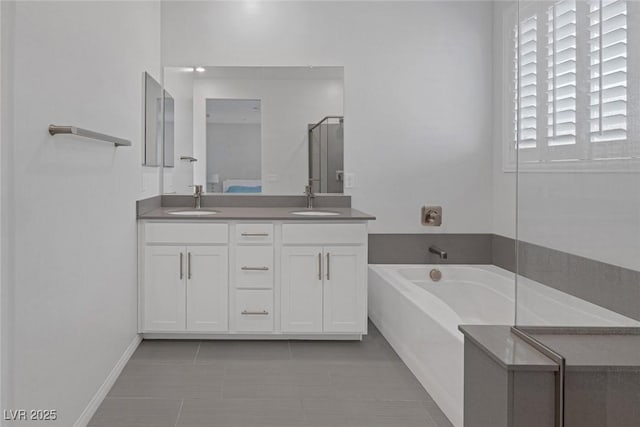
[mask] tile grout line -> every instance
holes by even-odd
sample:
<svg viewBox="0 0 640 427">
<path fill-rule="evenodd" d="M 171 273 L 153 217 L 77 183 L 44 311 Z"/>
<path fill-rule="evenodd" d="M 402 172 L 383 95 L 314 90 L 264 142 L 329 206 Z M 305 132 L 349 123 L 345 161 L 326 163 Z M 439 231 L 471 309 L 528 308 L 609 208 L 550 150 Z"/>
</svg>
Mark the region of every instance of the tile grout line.
<svg viewBox="0 0 640 427">
<path fill-rule="evenodd" d="M 198 357 L 202 342 L 203 341 L 199 341 L 199 344 L 197 349 L 193 360 L 193 364 L 195 365 Z"/>
<path fill-rule="evenodd" d="M 184 402 L 184 399 L 181 399 L 181 403 L 179 408 L 176 420 L 174 427 L 178 427 L 179 421 L 181 414 Z"/>
</svg>

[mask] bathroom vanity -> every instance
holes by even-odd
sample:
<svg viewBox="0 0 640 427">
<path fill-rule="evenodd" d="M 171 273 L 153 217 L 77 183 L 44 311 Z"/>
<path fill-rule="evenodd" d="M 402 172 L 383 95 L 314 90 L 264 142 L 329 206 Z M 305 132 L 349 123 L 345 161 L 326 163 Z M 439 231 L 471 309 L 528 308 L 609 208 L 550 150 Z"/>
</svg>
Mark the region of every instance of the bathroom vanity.
<svg viewBox="0 0 640 427">
<path fill-rule="evenodd" d="M 196 74 L 184 71 L 189 67 L 165 67 L 163 77 L 164 100 L 176 98 L 175 111 L 158 122 L 158 90 L 149 90 L 147 100 L 149 136 L 144 153 L 163 153 L 162 188 L 167 194 L 138 203 L 139 269 L 139 332 L 146 338 L 360 339 L 367 331 L 367 222 L 376 218 L 350 208 L 350 197 L 342 195 L 344 188 L 353 187 L 354 175 L 344 171 L 343 67 L 204 67 Z M 296 94 L 296 102 L 291 102 L 289 94 Z M 152 138 L 162 132 L 163 138 Z"/>
<path fill-rule="evenodd" d="M 360 339 L 367 327 L 367 222 L 374 217 L 349 208 L 328 208 L 311 210 L 293 207 L 212 207 L 215 213 L 207 216 L 206 210 L 190 213 L 187 208 L 159 207 L 139 216 L 139 331 L 147 338 L 156 338 L 325 339 Z"/>
</svg>

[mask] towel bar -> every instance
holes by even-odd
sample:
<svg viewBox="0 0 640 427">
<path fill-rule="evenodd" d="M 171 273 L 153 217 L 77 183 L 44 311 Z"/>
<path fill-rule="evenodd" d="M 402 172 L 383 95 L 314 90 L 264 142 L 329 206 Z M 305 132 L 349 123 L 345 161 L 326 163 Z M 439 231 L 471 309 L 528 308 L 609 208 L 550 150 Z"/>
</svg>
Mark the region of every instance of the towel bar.
<svg viewBox="0 0 640 427">
<path fill-rule="evenodd" d="M 131 141 L 96 132 L 73 126 L 67 126 L 49 125 L 49 131 L 50 135 L 63 134 L 71 134 L 84 137 L 103 141 L 113 143 L 116 147 L 121 146 L 130 146 L 132 145 Z"/>
</svg>

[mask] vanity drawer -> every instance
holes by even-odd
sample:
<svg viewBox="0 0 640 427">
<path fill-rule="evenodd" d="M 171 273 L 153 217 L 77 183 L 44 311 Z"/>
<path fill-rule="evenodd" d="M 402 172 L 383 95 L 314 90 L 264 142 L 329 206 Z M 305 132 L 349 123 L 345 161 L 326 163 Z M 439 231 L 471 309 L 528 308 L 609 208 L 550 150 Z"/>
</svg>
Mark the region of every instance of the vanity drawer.
<svg viewBox="0 0 640 427">
<path fill-rule="evenodd" d="M 282 229 L 282 236 L 283 244 L 365 244 L 367 240 L 367 229 L 365 224 L 283 224 Z"/>
<path fill-rule="evenodd" d="M 228 224 L 194 223 L 147 223 L 145 226 L 145 239 L 146 243 L 167 243 L 190 244 L 228 244 Z"/>
<path fill-rule="evenodd" d="M 236 293 L 236 300 L 234 313 L 236 330 L 242 332 L 260 332 L 273 331 L 274 327 L 273 312 L 273 292 L 270 290 L 238 290 Z"/>
<path fill-rule="evenodd" d="M 235 285 L 239 288 L 272 288 L 274 279 L 273 269 L 274 263 L 274 251 L 272 246 L 236 246 L 235 276 Z"/>
<path fill-rule="evenodd" d="M 250 243 L 262 243 L 271 244 L 273 241 L 273 231 L 274 229 L 273 224 L 259 223 L 255 224 L 236 224 L 236 241 L 241 244 Z"/>
</svg>

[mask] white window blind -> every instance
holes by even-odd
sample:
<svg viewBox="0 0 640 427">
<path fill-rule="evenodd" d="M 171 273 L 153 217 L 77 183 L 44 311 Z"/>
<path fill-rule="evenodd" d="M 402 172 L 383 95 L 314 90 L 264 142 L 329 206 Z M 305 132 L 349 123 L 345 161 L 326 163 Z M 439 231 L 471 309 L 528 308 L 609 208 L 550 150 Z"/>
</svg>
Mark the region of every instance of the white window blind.
<svg viewBox="0 0 640 427">
<path fill-rule="evenodd" d="M 549 146 L 576 144 L 576 130 L 577 51 L 577 29 L 576 4 L 574 0 L 559 2 L 547 10 L 547 45 L 546 56 L 547 78 L 547 142 Z"/>
<path fill-rule="evenodd" d="M 623 141 L 627 139 L 627 8 L 626 1 L 620 0 L 598 0 L 590 2 L 589 14 L 590 89 L 590 133 L 592 142 Z"/>
<path fill-rule="evenodd" d="M 627 159 L 640 157 L 640 126 L 628 128 L 630 120 L 640 120 L 629 116 L 631 110 L 629 106 L 628 34 L 629 16 L 636 17 L 631 24 L 640 26 L 640 8 L 628 13 L 629 0 L 561 0 L 554 2 L 532 2 L 520 10 L 519 22 L 512 27 L 513 53 L 511 96 L 511 138 L 505 152 L 505 165 L 514 163 L 516 158 L 523 164 L 560 164 Z"/>
<path fill-rule="evenodd" d="M 537 81 L 538 77 L 537 68 L 537 16 L 532 16 L 522 21 L 515 34 L 515 88 L 515 113 L 514 128 L 519 138 L 519 148 L 536 148 L 537 132 Z"/>
</svg>

